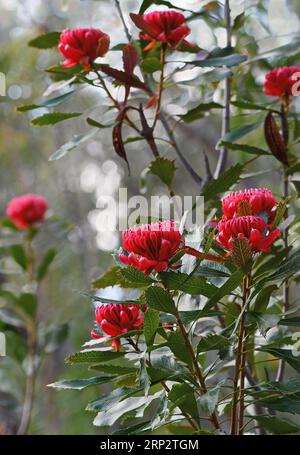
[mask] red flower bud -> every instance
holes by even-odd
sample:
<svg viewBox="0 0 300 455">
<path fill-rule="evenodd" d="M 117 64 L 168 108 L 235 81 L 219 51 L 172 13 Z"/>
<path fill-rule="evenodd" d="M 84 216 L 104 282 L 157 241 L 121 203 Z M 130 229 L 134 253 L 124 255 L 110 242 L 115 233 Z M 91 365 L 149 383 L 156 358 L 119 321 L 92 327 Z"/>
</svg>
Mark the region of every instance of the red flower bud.
<svg viewBox="0 0 300 455">
<path fill-rule="evenodd" d="M 269 96 L 273 96 L 280 97 L 285 105 L 288 98 L 293 95 L 292 90 L 293 85 L 298 81 L 292 77 L 296 73 L 300 73 L 300 67 L 296 66 L 285 66 L 283 67 L 277 68 L 270 71 L 266 74 L 264 84 L 264 93 Z"/>
<path fill-rule="evenodd" d="M 190 34 L 190 28 L 187 26 L 185 16 L 179 12 L 171 10 L 165 11 L 155 11 L 142 15 L 131 14 L 131 17 L 135 24 L 144 32 L 140 34 L 140 38 L 151 41 L 149 45 L 144 49 L 149 51 L 158 41 L 166 44 L 172 48 L 178 47 L 182 43 L 192 47 L 192 45 L 184 39 Z"/>
<path fill-rule="evenodd" d="M 6 214 L 15 225 L 20 229 L 26 229 L 43 220 L 48 207 L 47 200 L 43 197 L 38 195 L 30 194 L 26 194 L 21 196 L 13 198 L 9 203 L 7 207 Z"/>
<path fill-rule="evenodd" d="M 280 234 L 279 228 L 269 232 L 265 221 L 261 218 L 256 216 L 239 216 L 225 221 L 221 221 L 218 226 L 218 234 L 216 237 L 216 241 L 225 249 L 229 251 L 229 254 L 232 254 L 234 239 L 240 238 L 244 238 L 248 239 L 250 248 L 254 252 L 269 252 L 271 246 Z"/>
<path fill-rule="evenodd" d="M 261 215 L 265 214 L 268 218 L 268 224 L 274 220 L 276 213 L 277 202 L 272 193 L 269 189 L 250 188 L 242 191 L 233 192 L 226 196 L 222 199 L 223 221 L 237 216 L 250 215 Z"/>
<path fill-rule="evenodd" d="M 122 237 L 123 242 L 122 247 L 130 255 L 120 254 L 120 260 L 124 263 L 135 267 L 147 274 L 151 273 L 152 271 L 161 272 L 169 267 L 169 262 L 178 251 L 182 243 L 182 237 L 174 221 L 170 220 L 157 223 L 143 225 L 124 231 Z"/>
<path fill-rule="evenodd" d="M 105 334 L 114 337 L 137 329 L 144 321 L 144 315 L 141 313 L 138 305 L 116 304 L 104 304 L 97 307 L 95 311 L 96 322 Z M 112 346 L 119 352 L 121 344 L 119 340 L 112 340 Z M 97 334 L 95 330 L 91 330 L 91 337 L 97 339 L 102 337 L 101 335 Z"/>
<path fill-rule="evenodd" d="M 92 63 L 99 57 L 103 57 L 107 52 L 109 48 L 110 40 L 109 35 L 98 29 L 90 28 L 80 28 L 71 30 L 68 29 L 63 31 L 60 36 L 58 47 L 59 52 L 67 59 L 61 63 L 65 67 L 72 67 L 79 64 L 88 72 L 90 71 Z"/>
</svg>

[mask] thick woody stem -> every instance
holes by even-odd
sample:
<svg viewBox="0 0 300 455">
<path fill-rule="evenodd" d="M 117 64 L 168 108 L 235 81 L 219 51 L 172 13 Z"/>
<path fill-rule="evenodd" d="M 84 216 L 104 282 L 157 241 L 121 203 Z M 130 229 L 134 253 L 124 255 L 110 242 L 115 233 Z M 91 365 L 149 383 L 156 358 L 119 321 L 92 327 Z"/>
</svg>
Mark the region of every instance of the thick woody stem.
<svg viewBox="0 0 300 455">
<path fill-rule="evenodd" d="M 224 107 L 222 125 L 222 137 L 230 131 L 230 111 L 231 89 L 231 78 L 229 77 L 225 79 L 224 100 Z M 232 44 L 231 14 L 229 0 L 225 0 L 224 7 L 224 19 L 226 30 L 226 35 L 227 47 L 230 48 Z M 219 177 L 224 171 L 226 167 L 228 154 L 228 150 L 226 148 L 222 148 L 220 153 L 215 172 L 215 179 L 219 178 Z"/>
<path fill-rule="evenodd" d="M 199 364 L 195 355 L 194 351 L 183 323 L 182 322 L 178 310 L 177 311 L 176 317 L 179 329 L 183 337 L 185 344 L 190 355 L 194 370 L 194 371 L 199 383 L 201 393 L 203 394 L 207 393 L 207 389 L 205 379 L 201 371 Z M 220 429 L 220 427 L 217 416 L 215 412 L 213 412 L 210 418 L 212 423 L 216 429 Z"/>
</svg>

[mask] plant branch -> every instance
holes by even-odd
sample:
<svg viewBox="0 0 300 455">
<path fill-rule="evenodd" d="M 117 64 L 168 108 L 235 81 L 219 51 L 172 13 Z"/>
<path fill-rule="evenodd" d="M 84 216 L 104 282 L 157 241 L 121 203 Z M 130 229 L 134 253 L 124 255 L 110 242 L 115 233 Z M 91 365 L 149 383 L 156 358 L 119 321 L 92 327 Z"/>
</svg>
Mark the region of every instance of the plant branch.
<svg viewBox="0 0 300 455">
<path fill-rule="evenodd" d="M 201 393 L 203 394 L 207 393 L 207 389 L 204 376 L 202 374 L 199 364 L 195 355 L 194 350 L 190 341 L 189 338 L 179 314 L 179 312 L 176 308 L 176 317 L 179 328 L 184 340 L 185 344 L 190 355 L 194 370 L 194 371 L 199 383 Z M 220 427 L 217 416 L 215 412 L 213 412 L 210 418 L 212 423 L 216 429 L 220 429 Z"/>
<path fill-rule="evenodd" d="M 231 78 L 227 77 L 225 80 L 224 97 L 224 109 L 222 123 L 222 137 L 230 131 L 230 111 L 231 89 Z M 224 7 L 224 19 L 226 30 L 226 44 L 229 49 L 232 45 L 232 39 L 231 18 L 231 14 L 229 0 L 225 0 Z M 218 179 L 219 177 L 224 171 L 226 167 L 228 154 L 228 151 L 225 147 L 221 149 L 218 160 L 215 172 L 215 179 Z"/>
<path fill-rule="evenodd" d="M 286 111 L 285 106 L 281 103 L 281 115 L 282 135 L 287 153 L 289 142 L 289 130 Z M 285 317 L 285 313 L 289 310 L 290 304 L 290 293 L 289 280 L 286 280 L 283 284 L 283 318 Z M 289 197 L 289 179 L 287 171 L 289 166 L 283 164 L 282 180 L 283 192 L 283 196 L 285 200 Z M 280 359 L 276 377 L 276 381 L 280 382 L 283 380 L 285 371 L 285 361 L 282 359 Z M 283 234 L 284 248 L 287 249 L 289 245 L 289 230 L 288 225 L 285 229 Z M 285 212 L 285 218 L 289 216 L 288 207 Z"/>
<path fill-rule="evenodd" d="M 154 121 L 152 127 L 153 131 L 154 130 L 160 115 L 161 109 L 161 103 L 163 90 L 164 80 L 164 69 L 165 65 L 166 49 L 166 44 L 162 42 L 160 52 L 160 63 L 161 67 L 159 84 L 158 91 L 158 96 L 156 110 Z"/>
<path fill-rule="evenodd" d="M 114 0 L 115 5 L 122 23 L 126 37 L 130 44 L 132 42 L 132 38 L 126 23 L 125 20 L 121 6 L 119 0 Z"/>
</svg>

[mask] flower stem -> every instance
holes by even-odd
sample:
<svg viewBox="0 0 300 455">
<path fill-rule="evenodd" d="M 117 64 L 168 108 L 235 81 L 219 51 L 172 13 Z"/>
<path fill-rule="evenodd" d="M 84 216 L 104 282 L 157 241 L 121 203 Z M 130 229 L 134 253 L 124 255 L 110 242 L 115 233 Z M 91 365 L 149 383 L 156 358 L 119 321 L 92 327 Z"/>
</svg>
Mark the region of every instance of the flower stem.
<svg viewBox="0 0 300 455">
<path fill-rule="evenodd" d="M 201 393 L 204 394 L 208 392 L 204 377 L 201 371 L 199 364 L 195 355 L 194 350 L 190 341 L 187 333 L 183 323 L 180 317 L 178 309 L 176 312 L 176 317 L 178 326 L 181 333 L 183 337 L 185 344 L 190 355 L 194 370 L 194 372 L 198 380 L 200 388 Z M 210 418 L 212 423 L 216 429 L 220 429 L 220 427 L 216 413 L 217 412 L 213 412 Z"/>
<path fill-rule="evenodd" d="M 162 42 L 160 50 L 160 62 L 161 68 L 159 84 L 158 91 L 158 97 L 156 111 L 154 121 L 152 127 L 153 131 L 160 116 L 161 108 L 162 95 L 163 91 L 164 77 L 165 60 L 166 54 L 166 44 Z"/>
<path fill-rule="evenodd" d="M 282 103 L 281 108 L 281 114 L 282 134 L 285 145 L 288 151 L 289 135 L 289 131 L 287 118 L 285 106 Z M 285 313 L 288 311 L 290 304 L 290 295 L 289 280 L 286 280 L 283 284 L 283 318 L 285 317 Z M 287 165 L 283 164 L 283 180 L 282 184 L 283 190 L 283 196 L 285 200 L 289 197 L 289 179 L 287 171 L 288 169 Z M 280 382 L 283 380 L 285 371 L 285 361 L 282 359 L 280 359 L 276 377 L 276 381 Z M 283 234 L 284 247 L 286 251 L 289 244 L 289 229 L 290 228 L 286 227 Z M 285 214 L 285 218 L 287 218 L 289 214 L 286 208 Z"/>
<path fill-rule="evenodd" d="M 234 435 L 238 434 L 243 428 L 244 406 L 244 393 L 245 371 L 246 356 L 245 353 L 245 337 L 246 333 L 245 322 L 248 305 L 248 301 L 250 281 L 250 273 L 244 277 L 243 284 L 243 293 L 239 327 L 238 340 L 234 375 L 233 380 L 233 394 L 231 418 L 231 434 Z M 237 409 L 239 404 L 239 410 Z"/>
</svg>

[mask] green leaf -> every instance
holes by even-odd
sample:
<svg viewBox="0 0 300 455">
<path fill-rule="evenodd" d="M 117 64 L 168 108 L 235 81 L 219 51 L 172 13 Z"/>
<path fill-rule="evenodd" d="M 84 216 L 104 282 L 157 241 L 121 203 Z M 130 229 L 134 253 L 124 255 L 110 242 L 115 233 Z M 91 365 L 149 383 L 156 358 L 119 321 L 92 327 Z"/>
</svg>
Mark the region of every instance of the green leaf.
<svg viewBox="0 0 300 455">
<path fill-rule="evenodd" d="M 170 160 L 166 158 L 158 156 L 155 160 L 150 163 L 149 168 L 149 172 L 154 175 L 155 175 L 160 178 L 160 180 L 170 188 L 172 184 L 175 175 L 176 169 L 175 163 L 174 160 Z"/>
<path fill-rule="evenodd" d="M 39 36 L 31 40 L 28 44 L 30 47 L 34 47 L 40 49 L 47 49 L 55 47 L 58 45 L 61 32 L 52 31 L 52 32 L 47 33 Z"/>
<path fill-rule="evenodd" d="M 10 250 L 13 258 L 18 265 L 25 271 L 27 268 L 27 258 L 26 253 L 22 245 L 14 245 L 10 247 Z"/>
<path fill-rule="evenodd" d="M 249 101 L 241 100 L 237 100 L 239 101 L 231 101 L 231 104 L 236 107 L 243 109 L 251 110 L 255 110 L 270 111 L 271 109 L 271 108 L 258 104 L 253 103 Z"/>
<path fill-rule="evenodd" d="M 260 384 L 254 389 L 248 389 L 247 393 L 255 397 L 261 405 L 275 411 L 292 413 L 293 414 L 300 414 L 300 384 L 299 380 L 293 378 L 282 382 L 277 382 L 273 381 Z"/>
<path fill-rule="evenodd" d="M 51 353 L 56 351 L 61 348 L 63 344 L 67 338 L 69 333 L 69 322 L 60 322 L 62 323 L 57 323 L 50 326 L 46 331 L 44 338 L 44 344 L 43 348 L 46 353 Z"/>
<path fill-rule="evenodd" d="M 267 281 L 280 280 L 285 280 L 291 276 L 296 274 L 299 272 L 300 268 L 300 257 L 299 250 L 295 250 L 293 254 L 288 257 L 274 273 L 268 276 Z"/>
<path fill-rule="evenodd" d="M 232 257 L 234 264 L 245 272 L 250 271 L 251 265 L 253 261 L 252 260 L 252 252 L 250 244 L 248 239 L 244 238 L 237 238 L 233 240 L 232 255 Z"/>
<path fill-rule="evenodd" d="M 123 356 L 124 354 L 123 352 L 105 351 L 87 350 L 85 351 L 81 351 L 74 354 L 70 356 L 66 359 L 66 363 L 74 364 L 75 363 L 98 363 L 105 362 L 117 359 L 118 358 Z"/>
<path fill-rule="evenodd" d="M 102 411 L 108 411 L 111 407 L 125 399 L 134 395 L 142 390 L 141 388 L 132 388 L 125 387 L 116 389 L 107 394 L 105 394 L 99 398 L 89 403 L 86 408 L 87 411 L 93 411 L 97 412 Z"/>
<path fill-rule="evenodd" d="M 49 161 L 55 161 L 63 157 L 71 151 L 75 149 L 90 139 L 95 135 L 96 131 L 97 130 L 89 131 L 89 132 L 90 133 L 74 135 L 71 141 L 68 142 L 63 145 L 54 153 L 50 156 Z"/>
<path fill-rule="evenodd" d="M 171 390 L 168 395 L 169 400 L 176 406 L 174 407 L 179 407 L 186 412 L 193 418 L 198 419 L 199 415 L 197 404 L 193 388 L 189 385 L 185 383 L 181 384 L 174 384 Z"/>
<path fill-rule="evenodd" d="M 126 266 L 128 267 L 120 268 L 119 272 L 120 276 L 124 279 L 122 280 L 126 282 L 132 287 L 145 287 L 151 285 L 154 281 L 148 276 L 147 276 L 142 272 L 136 268 L 132 266 Z"/>
<path fill-rule="evenodd" d="M 102 289 L 110 286 L 114 286 L 119 284 L 120 280 L 120 274 L 119 276 L 120 267 L 118 266 L 113 266 L 103 274 L 103 275 L 92 282 L 92 285 L 94 289 Z"/>
<path fill-rule="evenodd" d="M 46 385 L 49 387 L 65 390 L 67 389 L 74 390 L 82 390 L 86 388 L 91 386 L 103 384 L 109 382 L 111 382 L 114 377 L 110 375 L 100 375 L 100 376 L 83 379 L 63 380 L 50 384 Z"/>
<path fill-rule="evenodd" d="M 32 318 L 35 316 L 37 308 L 37 296 L 31 293 L 22 293 L 17 300 L 18 305 L 21 309 L 23 311 Z"/>
<path fill-rule="evenodd" d="M 173 300 L 167 291 L 162 288 L 158 286 L 152 286 L 147 288 L 145 292 L 145 296 L 146 302 L 149 307 L 159 311 L 176 315 L 176 308 Z"/>
<path fill-rule="evenodd" d="M 147 346 L 151 346 L 153 344 L 156 332 L 159 326 L 160 320 L 159 312 L 156 310 L 150 308 L 145 312 L 144 319 L 144 333 L 145 339 Z"/>
<path fill-rule="evenodd" d="M 221 104 L 213 102 L 209 102 L 211 103 L 202 103 L 190 110 L 185 114 L 178 116 L 186 123 L 190 123 L 196 120 L 203 118 L 206 113 L 207 112 L 212 109 L 223 109 L 223 107 Z"/>
<path fill-rule="evenodd" d="M 49 268 L 55 257 L 57 253 L 56 249 L 52 248 L 50 248 L 45 255 L 38 269 L 37 273 L 37 277 L 38 281 L 40 281 L 47 275 Z"/>
<path fill-rule="evenodd" d="M 212 307 L 218 303 L 225 295 L 228 295 L 236 289 L 241 283 L 244 273 L 242 270 L 236 270 L 230 277 L 216 292 L 205 305 L 205 309 L 208 309 Z"/>
<path fill-rule="evenodd" d="M 148 74 L 152 74 L 153 72 L 160 71 L 161 67 L 161 64 L 159 59 L 155 57 L 148 57 L 144 59 L 143 59 L 140 66 L 143 71 L 144 72 Z"/>
<path fill-rule="evenodd" d="M 171 290 L 179 290 L 187 293 L 193 295 L 203 295 L 207 297 L 212 297 L 217 289 L 214 285 L 205 282 L 203 278 L 192 275 L 189 275 L 185 273 L 169 272 L 161 272 L 159 275 L 163 282 L 166 287 Z"/>
<path fill-rule="evenodd" d="M 86 121 L 90 126 L 95 127 L 101 129 L 109 128 L 113 126 L 115 124 L 111 124 L 105 125 L 89 117 L 86 120 Z"/>
<path fill-rule="evenodd" d="M 20 112 L 25 112 L 30 111 L 44 107 L 54 107 L 61 104 L 62 103 L 71 97 L 75 92 L 75 90 L 71 90 L 71 91 L 65 93 L 61 95 L 51 98 L 45 100 L 38 104 L 26 105 L 21 106 L 17 107 L 17 111 Z"/>
<path fill-rule="evenodd" d="M 299 373 L 300 373 L 300 358 L 294 356 L 292 350 L 275 348 L 264 346 L 258 349 L 259 351 L 266 352 L 272 355 L 277 358 L 282 359 L 285 361 L 293 368 Z"/>
<path fill-rule="evenodd" d="M 181 319 L 184 324 L 188 324 L 198 320 L 202 318 L 210 317 L 218 315 L 219 313 L 215 311 L 203 310 L 192 310 L 190 311 L 180 311 L 179 314 Z"/>
<path fill-rule="evenodd" d="M 261 312 L 265 312 L 268 306 L 270 299 L 270 298 L 273 293 L 277 288 L 277 286 L 275 285 L 272 285 L 265 287 L 258 293 L 253 307 L 254 311 Z"/>
<path fill-rule="evenodd" d="M 300 327 L 300 317 L 291 317 L 293 318 L 289 318 L 281 319 L 278 323 L 279 325 L 295 327 Z"/>
<path fill-rule="evenodd" d="M 231 188 L 235 184 L 238 182 L 241 175 L 244 169 L 244 166 L 238 163 L 238 164 L 232 166 L 227 170 L 223 173 L 221 175 L 217 180 L 213 180 L 204 190 L 202 194 L 206 202 L 220 193 L 223 193 Z"/>
<path fill-rule="evenodd" d="M 191 357 L 188 350 L 183 337 L 181 333 L 179 332 L 171 332 L 168 337 L 168 343 L 167 343 L 169 347 L 177 359 L 182 361 L 182 362 L 186 364 L 191 365 L 192 363 Z"/>
<path fill-rule="evenodd" d="M 214 412 L 216 407 L 218 403 L 220 389 L 224 382 L 225 381 L 221 381 L 217 386 L 211 389 L 206 393 L 200 397 L 199 402 L 200 408 L 200 412 L 204 414 L 205 415 L 209 416 Z"/>
<path fill-rule="evenodd" d="M 285 200 L 280 200 L 277 207 L 276 214 L 272 227 L 272 229 L 275 229 L 281 222 L 285 214 L 287 206 L 287 201 Z"/>
<path fill-rule="evenodd" d="M 171 2 L 164 0 L 143 0 L 139 10 L 139 14 L 143 14 L 151 5 L 161 5 L 165 6 L 169 8 L 181 10 L 183 11 L 183 9 L 179 7 L 174 6 Z"/>
<path fill-rule="evenodd" d="M 132 397 L 126 398 L 119 403 L 116 403 L 110 406 L 107 410 L 99 412 L 94 420 L 93 424 L 96 426 L 111 426 L 115 424 L 123 415 L 127 416 L 130 412 L 135 411 L 135 412 L 139 411 L 140 415 L 143 415 L 145 410 L 150 404 L 151 402 L 160 398 L 162 393 L 163 392 L 159 392 L 154 395 L 146 397 Z"/>
<path fill-rule="evenodd" d="M 247 56 L 246 55 L 238 54 L 234 54 L 236 53 L 233 54 L 217 57 L 208 56 L 208 57 L 202 60 L 198 60 L 190 62 L 186 62 L 184 63 L 195 65 L 193 66 L 200 67 L 230 67 L 238 65 L 243 62 L 247 60 Z"/>
<path fill-rule="evenodd" d="M 62 121 L 78 117 L 82 115 L 82 113 L 71 113 L 51 112 L 53 113 L 48 113 L 43 115 L 39 117 L 34 118 L 31 122 L 34 126 L 43 126 L 56 124 Z"/>
<path fill-rule="evenodd" d="M 253 131 L 255 130 L 262 124 L 263 120 L 260 120 L 253 123 L 244 125 L 226 134 L 221 138 L 220 142 L 227 142 L 231 143 L 236 141 L 236 140 L 241 138 Z"/>
<path fill-rule="evenodd" d="M 215 334 L 212 334 L 205 337 L 201 337 L 201 339 L 197 347 L 197 352 L 204 352 L 212 350 L 218 350 L 230 345 L 230 340 L 229 340 L 223 336 Z"/>
<path fill-rule="evenodd" d="M 300 432 L 300 426 L 292 422 L 272 416 L 254 416 L 255 419 L 261 427 L 268 431 L 269 433 L 277 435 L 290 434 L 295 434 Z"/>
<path fill-rule="evenodd" d="M 267 155 L 271 156 L 271 154 L 266 150 L 257 147 L 246 145 L 248 144 L 235 144 L 231 142 L 222 141 L 218 144 L 218 148 L 224 147 L 225 148 L 236 151 L 239 151 L 251 154 L 258 155 Z"/>
</svg>

